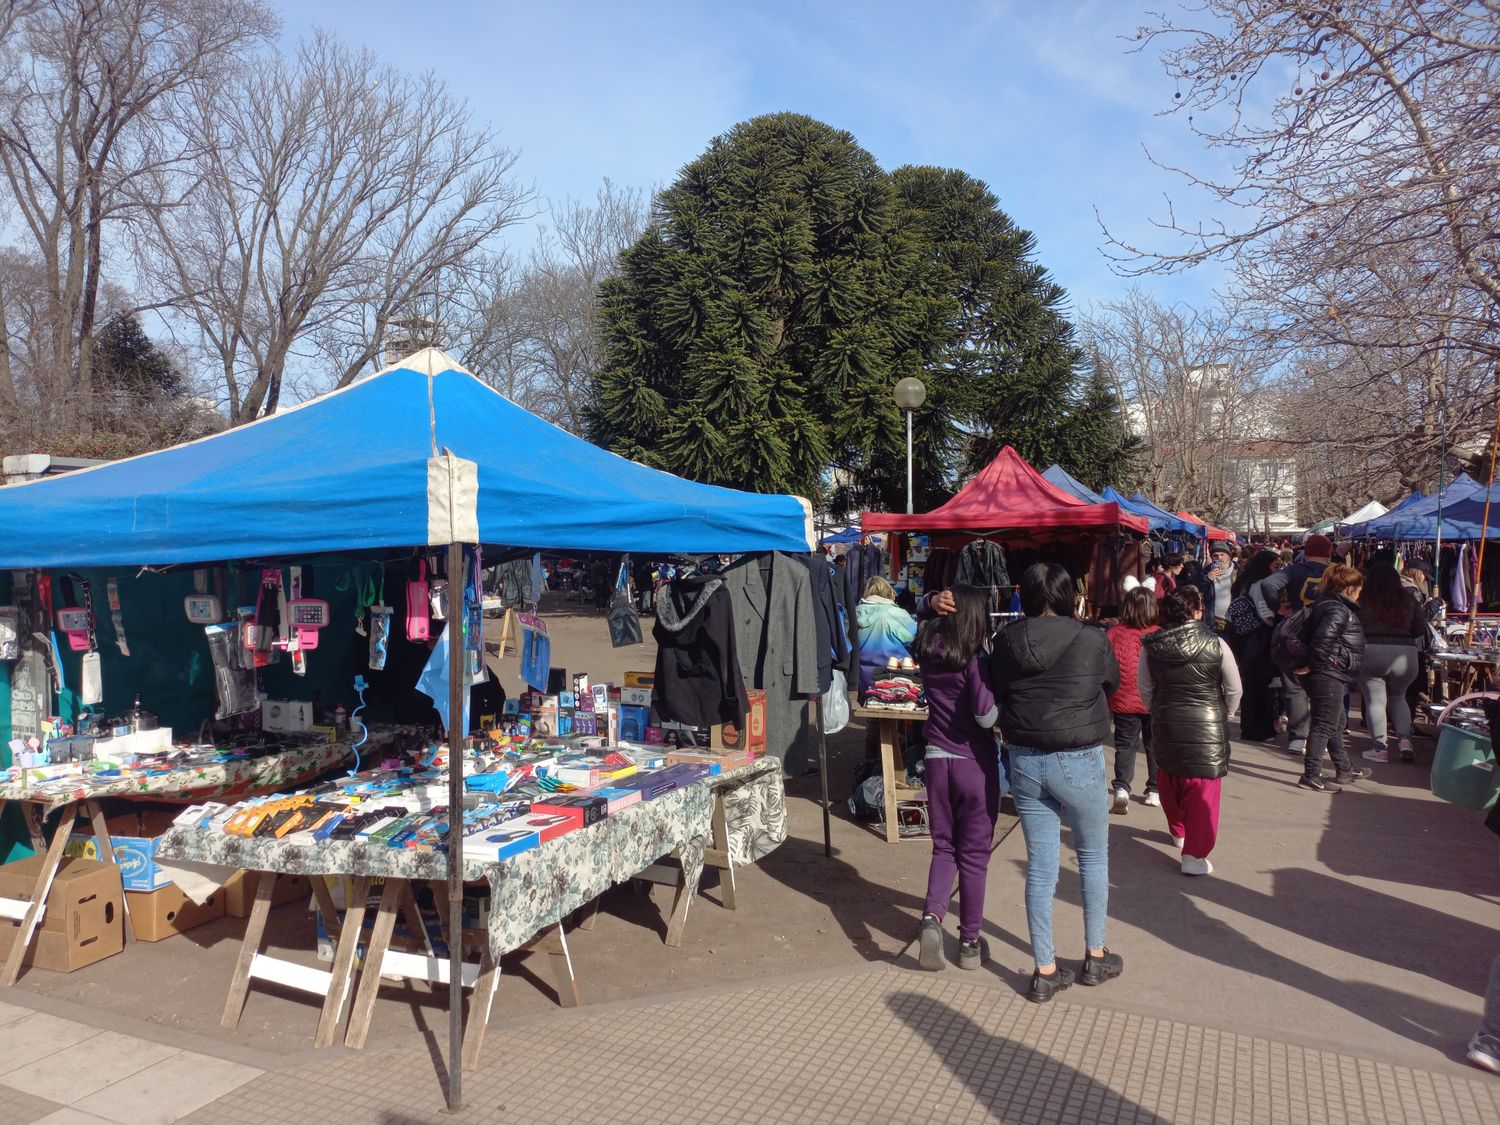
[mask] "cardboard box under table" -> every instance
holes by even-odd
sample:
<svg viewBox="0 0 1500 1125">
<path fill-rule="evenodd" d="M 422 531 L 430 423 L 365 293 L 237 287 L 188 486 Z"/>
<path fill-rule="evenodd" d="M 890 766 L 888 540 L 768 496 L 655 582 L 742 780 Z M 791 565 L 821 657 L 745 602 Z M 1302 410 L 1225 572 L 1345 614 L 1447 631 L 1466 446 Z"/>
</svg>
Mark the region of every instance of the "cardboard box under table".
<svg viewBox="0 0 1500 1125">
<path fill-rule="evenodd" d="M 122 893 L 118 869 L 113 864 L 66 856 L 57 864 L 40 927 L 24 959 L 24 964 L 68 973 L 122 951 L 124 943 Z M 0 866 L 0 897 L 15 900 L 32 894 L 45 866 L 45 856 L 39 855 Z M 19 927 L 0 928 L 0 950 L 9 955 L 20 935 Z"/>
<path fill-rule="evenodd" d="M 157 853 L 168 860 L 246 867 L 246 880 L 256 882 L 255 898 L 226 1001 L 223 1025 L 235 1027 L 253 980 L 269 980 L 322 997 L 316 1045 L 331 1044 L 348 1008 L 347 1046 L 363 1047 L 384 975 L 446 984 L 449 978 L 449 960 L 390 949 L 396 920 L 419 881 L 431 885 L 447 941 L 447 854 L 394 847 L 329 847 L 288 841 L 253 841 L 176 827 L 161 840 Z M 730 822 L 714 823 L 719 788 L 768 787 L 745 806 L 756 811 L 740 818 L 746 840 L 737 845 L 757 857 L 786 837 L 785 810 L 780 762 L 770 759 L 642 802 L 502 861 L 465 857 L 463 879 L 490 883 L 489 929 L 457 937 L 467 949 L 472 936 L 482 950 L 477 961 L 465 962 L 460 983 L 472 994 L 462 1053 L 464 1069 L 476 1067 L 498 982 L 500 956 L 519 949 L 539 949 L 550 954 L 561 1004 L 570 1006 L 580 1001 L 563 921 L 616 884 L 636 876 L 668 854 L 680 859 L 668 944 L 677 944 L 711 844 L 722 844 L 726 862 L 733 843 Z M 345 912 L 331 971 L 268 957 L 261 950 L 273 891 L 268 873 L 354 877 L 354 891 Z M 385 879 L 361 972 L 356 965 L 356 947 L 371 883 L 377 877 Z M 311 880 L 325 914 L 334 915 L 322 877 Z M 769 827 L 756 817 L 774 819 Z"/>
</svg>

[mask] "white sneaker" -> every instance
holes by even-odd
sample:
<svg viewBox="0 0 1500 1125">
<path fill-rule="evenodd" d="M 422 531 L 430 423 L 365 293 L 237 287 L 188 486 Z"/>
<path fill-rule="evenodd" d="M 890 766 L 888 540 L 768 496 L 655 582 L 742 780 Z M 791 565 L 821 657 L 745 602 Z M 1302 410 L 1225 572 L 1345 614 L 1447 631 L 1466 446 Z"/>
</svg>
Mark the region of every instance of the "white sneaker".
<svg viewBox="0 0 1500 1125">
<path fill-rule="evenodd" d="M 1142 799 L 1144 805 L 1152 807 L 1161 807 L 1161 801 L 1158 792 L 1153 790 L 1145 793 Z"/>
<path fill-rule="evenodd" d="M 1184 847 L 1185 839 L 1184 837 L 1172 836 L 1171 838 L 1173 847 L 1179 851 Z"/>
<path fill-rule="evenodd" d="M 1207 857 L 1196 857 L 1184 855 L 1181 861 L 1181 868 L 1182 874 L 1192 876 L 1199 876 L 1211 874 L 1215 870 Z"/>
<path fill-rule="evenodd" d="M 1123 787 L 1118 787 L 1113 790 L 1110 812 L 1117 815 L 1124 815 L 1128 813 L 1129 791 Z"/>
</svg>

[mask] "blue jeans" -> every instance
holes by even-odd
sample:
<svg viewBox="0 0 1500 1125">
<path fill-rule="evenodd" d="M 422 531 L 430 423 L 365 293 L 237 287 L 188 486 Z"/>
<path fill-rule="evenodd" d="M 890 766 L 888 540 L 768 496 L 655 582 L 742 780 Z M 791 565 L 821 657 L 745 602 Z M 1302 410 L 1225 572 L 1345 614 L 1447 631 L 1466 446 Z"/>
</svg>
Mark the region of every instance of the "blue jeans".
<svg viewBox="0 0 1500 1125">
<path fill-rule="evenodd" d="M 1081 877 L 1086 949 L 1097 949 L 1104 944 L 1108 897 L 1108 813 L 1109 791 L 1102 746 L 1053 753 L 1009 744 L 1011 783 L 1027 849 L 1026 907 L 1034 960 L 1039 967 L 1054 963 L 1052 913 L 1059 868 L 1060 828 L 1064 813 L 1072 829 Z"/>
</svg>

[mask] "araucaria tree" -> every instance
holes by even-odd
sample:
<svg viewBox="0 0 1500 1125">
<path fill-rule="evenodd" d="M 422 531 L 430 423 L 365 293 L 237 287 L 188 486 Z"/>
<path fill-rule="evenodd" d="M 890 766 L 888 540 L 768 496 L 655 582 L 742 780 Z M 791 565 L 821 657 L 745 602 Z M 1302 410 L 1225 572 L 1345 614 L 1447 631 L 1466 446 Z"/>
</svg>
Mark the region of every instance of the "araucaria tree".
<svg viewBox="0 0 1500 1125">
<path fill-rule="evenodd" d="M 1061 296 L 1029 258 L 1031 237 L 1010 223 L 984 185 L 960 173 L 914 167 L 887 175 L 849 133 L 789 112 L 756 118 L 717 138 L 656 200 L 654 222 L 622 259 L 621 272 L 602 287 L 601 313 L 606 362 L 595 380 L 589 436 L 626 456 L 701 480 L 747 488 L 826 495 L 835 508 L 898 504 L 904 494 L 904 422 L 890 395 L 895 381 L 912 374 L 927 383 L 929 400 L 915 416 L 918 504 L 931 504 L 950 488 L 964 455 L 980 462 L 1006 440 L 1025 440 L 1001 403 L 1017 394 L 1018 376 L 1054 381 L 1046 402 L 1024 412 L 1028 424 L 1068 427 L 1069 413 L 1087 397 L 1067 326 L 1055 308 Z M 1034 441 L 1023 453 L 1062 456 Z"/>
</svg>

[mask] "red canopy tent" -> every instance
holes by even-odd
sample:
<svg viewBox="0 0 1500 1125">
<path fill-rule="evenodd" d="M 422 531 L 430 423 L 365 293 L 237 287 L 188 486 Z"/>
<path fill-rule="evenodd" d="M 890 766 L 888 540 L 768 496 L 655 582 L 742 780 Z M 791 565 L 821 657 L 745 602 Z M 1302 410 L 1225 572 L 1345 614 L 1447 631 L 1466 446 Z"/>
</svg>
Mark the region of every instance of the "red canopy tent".
<svg viewBox="0 0 1500 1125">
<path fill-rule="evenodd" d="M 1118 526 L 1143 533 L 1149 528 L 1145 518 L 1125 510 L 1114 503 L 1089 503 L 1051 484 L 1008 445 L 981 472 L 946 503 L 928 513 L 863 513 L 861 526 L 865 532 L 958 530 L 977 532 L 1092 529 Z"/>
<path fill-rule="evenodd" d="M 1176 513 L 1180 518 L 1204 525 L 1207 531 L 1207 540 L 1212 541 L 1233 541 L 1237 538 L 1235 534 L 1229 531 L 1213 526 L 1190 512 L 1183 510 Z"/>
</svg>

